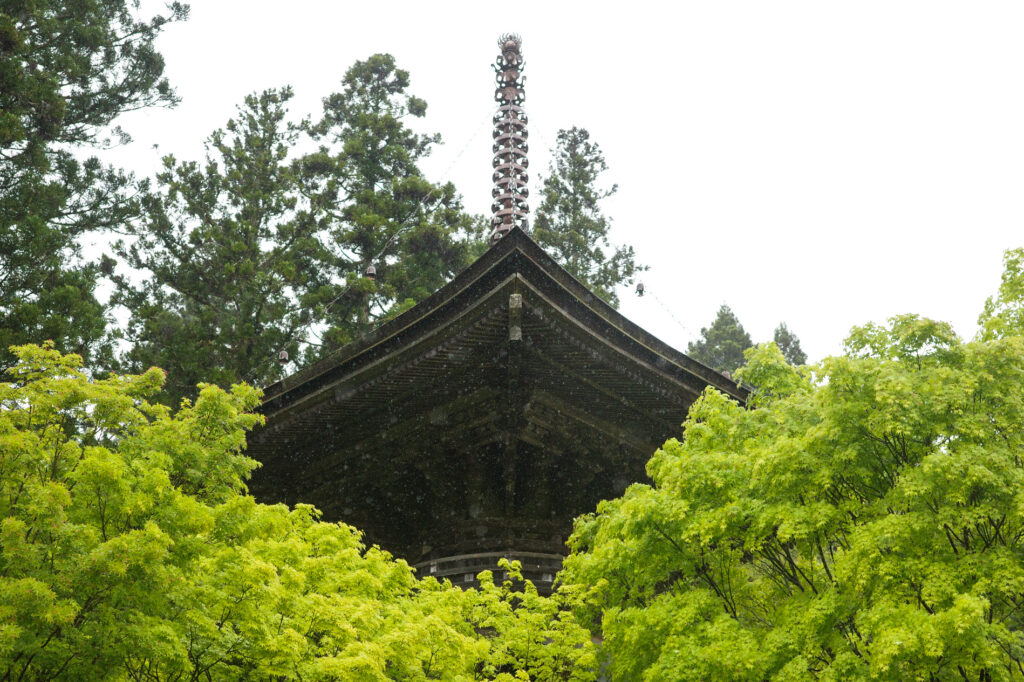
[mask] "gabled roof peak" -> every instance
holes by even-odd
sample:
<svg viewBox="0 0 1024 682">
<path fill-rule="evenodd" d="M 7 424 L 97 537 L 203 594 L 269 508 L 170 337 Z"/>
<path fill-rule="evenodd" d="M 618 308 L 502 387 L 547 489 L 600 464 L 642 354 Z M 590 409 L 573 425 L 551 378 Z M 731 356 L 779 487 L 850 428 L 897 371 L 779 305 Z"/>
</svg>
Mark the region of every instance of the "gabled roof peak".
<svg viewBox="0 0 1024 682">
<path fill-rule="evenodd" d="M 394 350 L 411 343 L 438 326 L 449 324 L 476 301 L 482 299 L 513 276 L 540 292 L 561 314 L 573 319 L 574 324 L 591 330 L 593 334 L 630 353 L 644 352 L 661 368 L 673 367 L 699 384 L 712 386 L 743 402 L 748 392 L 730 379 L 666 344 L 632 322 L 574 278 L 520 228 L 516 226 L 446 285 L 410 309 L 316 363 L 267 387 L 265 391 L 265 408 L 273 409 L 327 383 L 357 357 L 372 352 L 383 357 Z"/>
</svg>

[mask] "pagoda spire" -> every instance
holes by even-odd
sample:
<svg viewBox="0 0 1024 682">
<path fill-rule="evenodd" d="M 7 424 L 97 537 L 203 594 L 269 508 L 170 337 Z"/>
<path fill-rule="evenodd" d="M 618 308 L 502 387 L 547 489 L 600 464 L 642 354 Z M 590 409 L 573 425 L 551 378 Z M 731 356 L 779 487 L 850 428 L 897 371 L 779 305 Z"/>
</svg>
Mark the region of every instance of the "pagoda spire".
<svg viewBox="0 0 1024 682">
<path fill-rule="evenodd" d="M 494 65 L 496 76 L 495 99 L 498 103 L 498 108 L 493 118 L 494 125 L 492 150 L 494 154 L 493 162 L 492 219 L 492 241 L 498 240 L 517 226 L 525 230 L 527 226 L 528 168 L 527 116 L 521 105 L 525 98 L 524 79 L 521 74 L 523 63 L 521 52 L 522 37 L 509 33 L 499 37 L 500 53 Z"/>
</svg>

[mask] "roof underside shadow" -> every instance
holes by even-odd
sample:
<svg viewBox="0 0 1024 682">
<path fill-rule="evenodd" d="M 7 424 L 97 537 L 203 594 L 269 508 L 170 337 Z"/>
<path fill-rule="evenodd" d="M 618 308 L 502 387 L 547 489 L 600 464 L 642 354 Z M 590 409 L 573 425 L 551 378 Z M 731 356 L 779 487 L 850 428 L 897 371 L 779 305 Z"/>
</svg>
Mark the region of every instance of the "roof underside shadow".
<svg viewBox="0 0 1024 682">
<path fill-rule="evenodd" d="M 250 437 L 250 454 L 265 465 L 253 479 L 252 492 L 264 500 L 313 503 L 331 520 L 343 520 L 364 530 L 368 539 L 414 562 L 463 553 L 504 550 L 561 553 L 574 516 L 593 510 L 598 501 L 620 494 L 630 482 L 644 480 L 644 464 L 657 446 L 678 433 L 689 405 L 709 385 L 743 403 L 748 393 L 726 377 L 679 352 L 632 323 L 574 279 L 517 227 L 444 287 L 413 308 L 323 360 L 266 388 L 262 409 L 268 424 Z"/>
</svg>

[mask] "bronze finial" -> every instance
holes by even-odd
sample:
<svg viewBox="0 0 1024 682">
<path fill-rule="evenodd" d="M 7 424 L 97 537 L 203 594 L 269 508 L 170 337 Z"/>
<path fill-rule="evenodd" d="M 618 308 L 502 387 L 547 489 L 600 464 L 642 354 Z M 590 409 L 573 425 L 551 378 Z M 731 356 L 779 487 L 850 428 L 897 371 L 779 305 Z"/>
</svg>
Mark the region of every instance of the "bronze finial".
<svg viewBox="0 0 1024 682">
<path fill-rule="evenodd" d="M 492 150 L 494 154 L 493 165 L 492 240 L 499 239 L 517 226 L 525 230 L 527 226 L 528 169 L 527 117 L 521 105 L 525 98 L 524 79 L 521 74 L 523 63 L 521 52 L 522 39 L 516 34 L 508 33 L 499 38 L 500 53 L 494 65 L 496 76 L 495 99 L 498 103 L 498 108 L 493 118 L 494 125 Z"/>
</svg>

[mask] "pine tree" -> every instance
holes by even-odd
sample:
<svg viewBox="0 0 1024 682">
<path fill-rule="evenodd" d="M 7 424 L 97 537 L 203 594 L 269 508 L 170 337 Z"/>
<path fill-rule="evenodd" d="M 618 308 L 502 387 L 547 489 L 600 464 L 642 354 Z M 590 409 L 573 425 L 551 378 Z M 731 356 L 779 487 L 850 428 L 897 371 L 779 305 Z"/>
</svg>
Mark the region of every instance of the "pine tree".
<svg viewBox="0 0 1024 682">
<path fill-rule="evenodd" d="M 147 272 L 148 278 L 139 284 L 120 277 L 117 301 L 133 312 L 126 336 L 135 344 L 125 358 L 133 371 L 156 365 L 170 371 L 161 399 L 172 404 L 195 394 L 196 382 L 224 385 L 243 380 L 261 386 L 280 376 L 279 352 L 303 365 L 360 336 L 380 320 L 396 314 L 428 296 L 468 263 L 472 248 L 471 238 L 484 236 L 479 220 L 465 213 L 452 185 L 433 185 L 422 177 L 416 164 L 438 139 L 413 133 L 402 118 L 423 115 L 427 104 L 404 93 L 409 78 L 388 55 L 377 55 L 348 69 L 343 91 L 324 99 L 324 118 L 315 124 L 286 122 L 286 105 L 292 96 L 290 87 L 250 96 L 227 126 L 210 137 L 205 165 L 165 157 L 165 169 L 157 178 L 158 190 L 146 199 L 146 219 L 132 228 L 136 240 L 122 242 L 120 252 L 130 266 Z M 304 133 L 322 144 L 316 151 L 292 158 Z"/>
<path fill-rule="evenodd" d="M 701 329 L 701 338 L 689 344 L 687 354 L 691 357 L 718 371 L 732 373 L 744 364 L 744 351 L 753 346 L 751 338 L 728 305 L 722 305 L 710 327 Z"/>
<path fill-rule="evenodd" d="M 248 96 L 235 117 L 208 139 L 205 165 L 164 157 L 164 171 L 157 176 L 158 190 L 146 200 L 147 218 L 132 229 L 135 240 L 120 243 L 119 251 L 131 267 L 144 271 L 146 277 L 138 284 L 120 276 L 117 300 L 131 311 L 127 335 L 133 346 L 125 359 L 134 371 L 155 365 L 170 370 L 161 399 L 175 405 L 184 397 L 194 397 L 196 383 L 207 382 L 225 386 L 242 380 L 260 386 L 279 376 L 278 353 L 283 350 L 296 358 L 302 329 L 308 324 L 315 308 L 316 292 L 325 286 L 324 263 L 329 260 L 317 237 L 319 228 L 309 212 L 300 205 L 296 174 L 287 158 L 300 132 L 286 120 L 286 105 L 292 96 L 290 87 Z"/>
<path fill-rule="evenodd" d="M 425 116 L 427 102 L 406 92 L 410 82 L 408 72 L 398 68 L 392 55 L 378 54 L 354 64 L 344 75 L 342 90 L 323 99 L 323 117 L 306 129 L 321 145 L 317 152 L 305 156 L 300 163 L 302 183 L 334 253 L 333 273 L 337 280 L 322 292 L 324 331 L 322 345 L 313 352 L 316 356 L 356 339 L 381 319 L 393 316 L 433 293 L 469 262 L 471 237 L 483 235 L 479 219 L 466 214 L 453 184 L 437 185 L 424 179 L 418 165 L 441 137 L 414 133 L 405 120 Z M 372 280 L 365 275 L 371 265 L 376 271 Z"/>
<path fill-rule="evenodd" d="M 52 339 L 60 350 L 84 354 L 93 366 L 110 361 L 110 346 L 104 343 L 107 321 L 104 307 L 95 297 L 96 278 L 111 265 L 86 264 L 81 253 L 82 238 L 122 224 L 137 213 L 132 177 L 93 158 L 81 159 L 79 151 L 130 139 L 121 129 L 109 127 L 121 113 L 145 107 L 174 105 L 176 98 L 163 74 L 164 63 L 152 44 L 167 22 L 186 18 L 188 8 L 176 2 L 168 5 L 169 13 L 144 21 L 137 20 L 135 4 L 122 0 L 43 0 L 39 2 L 6 1 L 0 14 L 0 373 L 13 362 L 9 345 Z"/>
<path fill-rule="evenodd" d="M 575 127 L 558 131 L 556 147 L 548 175 L 543 179 L 542 200 L 536 211 L 533 228 L 533 239 L 572 275 L 613 306 L 617 307 L 619 300 L 615 289 L 619 284 L 633 284 L 635 274 L 647 268 L 636 264 L 633 246 L 612 246 L 607 237 L 612 222 L 601 211 L 599 203 L 617 192 L 616 184 L 607 189 L 599 189 L 598 182 L 608 167 L 599 146 L 590 140 L 590 135 L 585 129 Z"/>
<path fill-rule="evenodd" d="M 788 328 L 785 322 L 781 322 L 774 332 L 773 340 L 779 348 L 787 362 L 792 365 L 797 366 L 805 364 L 807 360 L 806 354 L 802 351 L 799 339 Z"/>
</svg>

